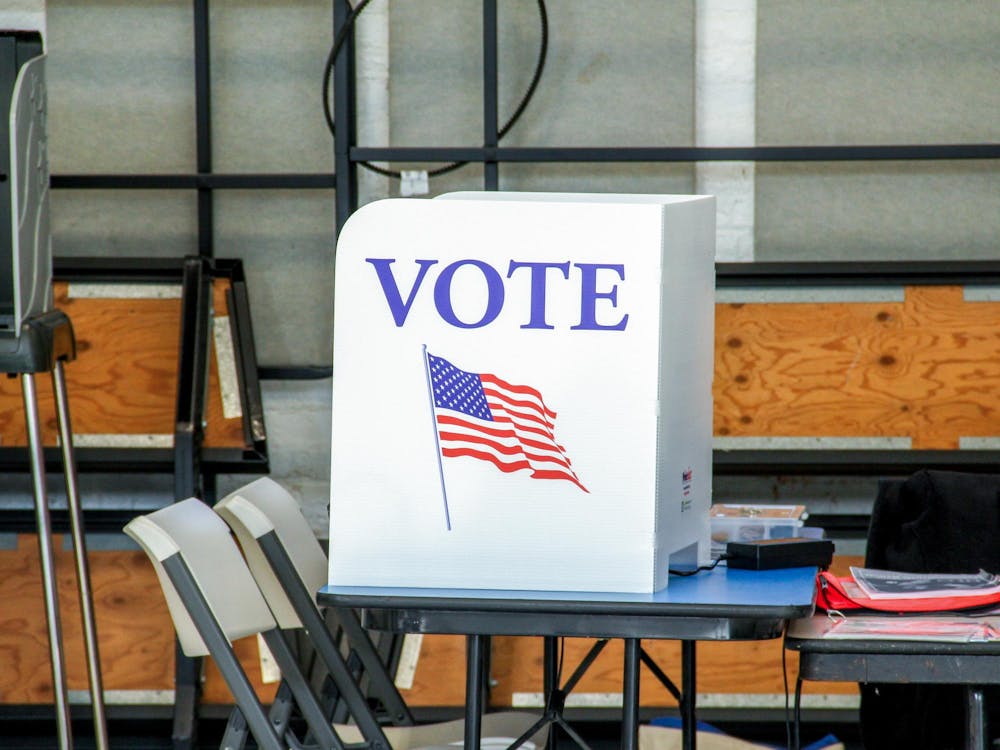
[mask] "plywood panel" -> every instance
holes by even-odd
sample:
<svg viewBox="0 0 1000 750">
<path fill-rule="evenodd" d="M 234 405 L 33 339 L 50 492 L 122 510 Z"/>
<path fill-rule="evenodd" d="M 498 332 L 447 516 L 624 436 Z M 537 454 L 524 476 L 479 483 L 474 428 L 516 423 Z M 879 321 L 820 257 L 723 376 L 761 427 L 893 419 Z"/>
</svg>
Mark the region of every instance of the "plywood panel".
<svg viewBox="0 0 1000 750">
<path fill-rule="evenodd" d="M 144 553 L 133 551 L 96 551 L 89 553 L 104 681 L 106 690 L 169 690 L 173 688 L 174 648 L 173 631 L 159 585 Z M 0 551 L 0 703 L 51 703 L 52 693 L 36 536 L 20 534 L 17 549 Z M 781 639 L 763 642 L 698 644 L 699 692 L 782 693 Z M 426 635 L 412 688 L 402 692 L 413 706 L 456 706 L 464 704 L 465 639 L 459 636 Z M 542 690 L 542 646 L 539 638 L 495 637 L 492 652 L 493 705 L 510 706 L 515 693 L 536 693 Z M 87 690 L 86 670 L 72 556 L 57 539 L 57 566 L 69 688 Z M 613 693 L 621 691 L 622 643 L 612 641 L 582 680 L 576 692 Z M 276 685 L 262 682 L 256 638 L 245 638 L 233 644 L 263 701 L 272 699 Z M 671 641 L 644 641 L 644 647 L 675 681 L 680 681 L 679 646 Z M 230 704 L 230 694 L 213 663 L 206 659 L 203 702 Z M 670 695 L 643 669 L 641 693 L 644 705 L 672 706 Z M 575 668 L 593 642 L 588 639 L 566 639 L 564 676 Z M 855 692 L 853 684 L 807 684 L 807 692 Z M 794 680 L 797 655 L 787 654 L 790 679 Z M 838 558 L 839 569 L 860 561 L 856 558 Z"/>
<path fill-rule="evenodd" d="M 111 691 L 172 690 L 174 686 L 175 635 L 159 584 L 145 552 L 128 550 L 100 551 L 88 553 L 104 688 Z M 0 550 L 0 704 L 42 704 L 54 701 L 37 541 L 35 534 L 20 534 L 16 550 Z M 89 690 L 73 553 L 62 549 L 62 537 L 55 536 L 57 576 L 68 685 L 71 690 Z M 255 637 L 238 640 L 234 645 L 263 701 L 272 699 L 277 685 L 262 683 Z M 215 665 L 206 659 L 203 702 L 232 704 L 232 699 Z"/>
<path fill-rule="evenodd" d="M 70 317 L 77 340 L 78 358 L 65 367 L 72 426 L 75 434 L 106 435 L 173 435 L 180 336 L 181 299 L 97 299 L 69 297 L 66 283 L 54 284 L 55 305 Z M 224 419 L 217 364 L 214 356 L 210 358 L 208 398 L 206 405 L 206 446 L 244 446 L 241 418 Z M 0 378 L 0 445 L 23 445 L 27 443 L 19 378 Z M 50 376 L 35 376 L 44 444 L 56 445 L 57 428 Z M 227 315 L 225 299 L 226 280 L 216 280 L 214 298 L 216 315 Z"/>
<path fill-rule="evenodd" d="M 104 684 L 106 690 L 167 690 L 173 687 L 173 633 L 162 594 L 145 554 L 137 551 L 102 551 L 89 554 L 96 623 Z M 21 534 L 16 549 L 0 551 L 0 701 L 7 703 L 50 703 L 53 699 L 47 633 L 36 535 Z M 55 537 L 57 577 L 69 689 L 88 689 L 73 553 L 62 549 L 61 537 Z"/>
<path fill-rule="evenodd" d="M 714 434 L 733 437 L 779 436 L 784 437 L 909 437 L 915 449 L 958 449 L 960 437 L 993 437 L 1000 433 L 1000 302 L 964 302 L 961 286 L 906 287 L 903 303 L 766 303 L 717 305 Z"/>
</svg>

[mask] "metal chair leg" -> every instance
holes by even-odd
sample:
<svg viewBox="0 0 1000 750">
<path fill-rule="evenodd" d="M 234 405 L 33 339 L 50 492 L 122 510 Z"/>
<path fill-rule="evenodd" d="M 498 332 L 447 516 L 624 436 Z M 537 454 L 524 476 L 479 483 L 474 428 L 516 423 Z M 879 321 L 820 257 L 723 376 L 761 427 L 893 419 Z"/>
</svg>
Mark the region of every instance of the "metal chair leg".
<svg viewBox="0 0 1000 750">
<path fill-rule="evenodd" d="M 96 750 L 108 750 L 108 738 L 99 653 L 82 512 L 77 483 L 77 475 L 73 449 L 72 434 L 64 369 L 62 361 L 56 361 L 52 374 L 61 445 L 70 524 L 74 550 L 91 698 Z"/>
<path fill-rule="evenodd" d="M 32 373 L 22 373 L 21 378 L 25 418 L 29 441 L 29 448 L 44 598 L 47 621 L 58 738 L 60 750 L 72 750 L 72 736 L 59 608 L 51 527 L 45 478 L 45 469 L 34 379 Z"/>
</svg>

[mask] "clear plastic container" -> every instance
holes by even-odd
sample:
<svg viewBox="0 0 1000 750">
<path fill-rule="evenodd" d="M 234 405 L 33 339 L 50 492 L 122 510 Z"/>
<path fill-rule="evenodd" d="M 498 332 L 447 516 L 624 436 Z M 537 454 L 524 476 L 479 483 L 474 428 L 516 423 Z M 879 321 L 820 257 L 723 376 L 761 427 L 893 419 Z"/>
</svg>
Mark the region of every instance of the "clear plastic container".
<svg viewBox="0 0 1000 750">
<path fill-rule="evenodd" d="M 726 544 L 731 541 L 742 542 L 766 539 L 788 538 L 800 536 L 805 520 L 809 516 L 803 505 L 719 504 L 714 504 L 710 510 L 711 539 L 712 556 L 717 557 L 725 552 Z"/>
</svg>

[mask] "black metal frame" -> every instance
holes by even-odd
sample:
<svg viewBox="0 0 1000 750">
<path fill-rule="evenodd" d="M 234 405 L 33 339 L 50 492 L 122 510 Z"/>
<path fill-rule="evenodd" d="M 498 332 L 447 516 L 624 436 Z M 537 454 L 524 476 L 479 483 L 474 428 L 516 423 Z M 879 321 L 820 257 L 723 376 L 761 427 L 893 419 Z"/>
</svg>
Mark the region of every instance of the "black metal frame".
<svg viewBox="0 0 1000 750">
<path fill-rule="evenodd" d="M 56 258 L 53 272 L 55 280 L 75 282 L 90 281 L 141 283 L 145 282 L 176 283 L 183 285 L 182 319 L 174 448 L 75 448 L 79 472 L 175 473 L 178 497 L 192 496 L 199 485 L 199 475 L 210 480 L 219 473 L 266 473 L 268 466 L 266 432 L 263 425 L 263 410 L 256 373 L 257 367 L 243 265 L 239 260 L 197 258 L 157 259 L 134 258 L 109 261 L 103 258 Z M 230 315 L 244 410 L 244 434 L 248 436 L 247 449 L 202 447 L 209 336 L 208 324 L 211 318 L 211 299 L 207 288 L 213 279 L 229 279 L 231 287 Z M 28 463 L 23 447 L 0 446 L 0 472 L 27 471 Z M 63 463 L 58 448 L 46 449 L 46 464 L 59 470 Z M 87 518 L 108 514 L 87 510 Z M 5 525 L 9 515 L 18 512 L 3 510 Z M 117 530 L 132 517 L 133 513 L 118 525 Z"/>
<path fill-rule="evenodd" d="M 358 205 L 356 165 L 360 161 L 477 162 L 484 164 L 484 190 L 497 190 L 499 162 L 624 162 L 771 161 L 831 161 L 1000 159 L 1000 143 L 958 144 L 729 147 L 524 147 L 506 148 L 497 146 L 497 37 L 496 0 L 483 0 L 484 145 L 480 147 L 358 147 L 356 143 L 353 33 L 348 34 L 335 62 L 335 111 L 338 133 L 335 155 L 337 175 L 348 175 L 337 183 L 337 224 L 340 228 Z M 713 452 L 716 475 L 900 475 L 925 467 L 970 471 L 995 471 L 1000 464 L 1000 450 L 933 451 L 919 450 L 823 450 L 730 450 Z M 907 284 L 1000 284 L 1000 261 L 887 261 L 856 263 L 719 263 L 715 269 L 718 288 L 749 286 L 815 286 Z M 335 34 L 340 33 L 349 13 L 348 0 L 334 0 Z"/>
<path fill-rule="evenodd" d="M 338 125 L 335 168 L 338 175 L 350 175 L 337 181 L 337 222 L 338 230 L 357 207 L 356 165 L 363 161 L 449 162 L 457 161 L 482 163 L 484 167 L 484 190 L 497 190 L 499 163 L 589 162 L 594 163 L 658 162 L 671 163 L 710 161 L 836 161 L 1000 159 L 1000 143 L 956 144 L 798 146 L 696 147 L 687 146 L 621 147 L 498 147 L 498 85 L 497 0 L 483 0 L 483 90 L 484 136 L 482 146 L 440 147 L 358 147 L 356 143 L 356 106 L 353 76 L 354 60 L 353 32 L 349 34 L 335 61 L 335 118 Z M 340 33 L 349 13 L 348 0 L 334 0 L 334 34 Z"/>
</svg>

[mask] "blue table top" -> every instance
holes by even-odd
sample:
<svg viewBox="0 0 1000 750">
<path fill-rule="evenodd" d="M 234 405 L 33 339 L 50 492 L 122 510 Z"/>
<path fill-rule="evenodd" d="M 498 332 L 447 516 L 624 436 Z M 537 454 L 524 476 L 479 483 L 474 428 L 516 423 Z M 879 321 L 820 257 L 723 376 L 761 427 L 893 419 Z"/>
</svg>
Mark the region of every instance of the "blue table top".
<svg viewBox="0 0 1000 750">
<path fill-rule="evenodd" d="M 792 568 L 765 571 L 731 570 L 722 565 L 713 570 L 700 572 L 691 576 L 671 576 L 667 588 L 655 593 L 587 592 L 383 587 L 323 586 L 316 598 L 321 605 L 365 608 L 497 611 L 531 611 L 593 613 L 612 611 L 618 614 L 758 617 L 763 616 L 796 617 L 806 616 L 812 612 L 815 590 L 816 567 Z"/>
</svg>

